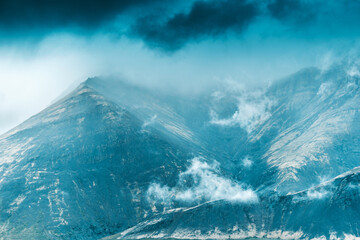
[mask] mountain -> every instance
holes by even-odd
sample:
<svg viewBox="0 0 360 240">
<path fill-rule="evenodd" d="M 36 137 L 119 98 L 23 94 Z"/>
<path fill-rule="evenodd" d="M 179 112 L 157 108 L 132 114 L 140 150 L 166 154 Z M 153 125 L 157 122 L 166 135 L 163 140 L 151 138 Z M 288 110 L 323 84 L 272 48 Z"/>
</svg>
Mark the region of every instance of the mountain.
<svg viewBox="0 0 360 240">
<path fill-rule="evenodd" d="M 124 108 L 106 99 L 85 83 L 69 95 L 4 135 L 0 137 L 1 181 L 0 185 L 1 237 L 8 239 L 82 239 L 97 238 L 130 227 L 150 211 L 141 192 L 146 192 L 149 182 L 159 179 L 169 184 L 173 182 L 176 174 L 190 156 L 187 150 L 177 146 L 166 138 L 162 133 L 155 130 L 150 132 L 143 129 L 143 122 Z"/>
<path fill-rule="evenodd" d="M 325 70 L 308 68 L 275 82 L 265 89 L 247 89 L 235 83 L 226 83 L 197 95 L 177 95 L 140 87 L 115 79 L 90 78 L 71 93 L 0 137 L 0 236 L 5 239 L 65 239 L 170 238 L 279 238 L 283 239 L 310 238 L 353 238 L 360 235 L 358 230 L 360 222 L 358 214 L 360 141 L 359 114 L 360 107 L 359 74 L 352 70 L 357 66 L 342 63 Z"/>
<path fill-rule="evenodd" d="M 305 69 L 272 84 L 269 88 L 256 93 L 248 93 L 244 91 L 217 91 L 213 97 L 217 100 L 206 105 L 211 110 L 207 122 L 211 122 L 204 127 L 203 132 L 210 132 L 214 135 L 210 140 L 216 142 L 218 137 L 224 137 L 221 133 L 226 131 L 224 142 L 235 144 L 224 149 L 235 149 L 231 158 L 217 158 L 223 169 L 234 182 L 251 186 L 258 197 L 258 201 L 234 201 L 225 194 L 217 200 L 195 201 L 190 207 L 184 204 L 176 205 L 171 209 L 139 223 L 134 227 L 107 239 L 126 238 L 183 238 L 187 239 L 200 238 L 270 238 L 293 239 L 314 238 L 353 239 L 359 236 L 358 201 L 358 193 L 359 139 L 359 75 L 349 73 L 352 66 L 340 64 L 324 71 L 314 68 Z M 193 181 L 202 174 L 193 174 Z M 241 135 L 233 129 L 242 129 Z M 211 115 L 211 111 L 216 111 L 215 117 Z M 204 185 L 201 179 L 198 184 Z M 238 191 L 245 194 L 242 188 Z"/>
</svg>

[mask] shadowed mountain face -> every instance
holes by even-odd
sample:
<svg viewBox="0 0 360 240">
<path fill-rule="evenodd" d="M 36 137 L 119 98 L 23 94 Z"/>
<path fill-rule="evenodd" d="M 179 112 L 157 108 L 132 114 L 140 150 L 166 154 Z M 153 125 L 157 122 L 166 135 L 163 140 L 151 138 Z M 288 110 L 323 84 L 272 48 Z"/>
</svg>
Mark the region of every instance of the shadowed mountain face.
<svg viewBox="0 0 360 240">
<path fill-rule="evenodd" d="M 359 111 L 360 105 L 359 77 L 349 65 L 337 65 L 326 71 L 309 68 L 276 82 L 267 89 L 249 91 L 235 85 L 221 86 L 210 94 L 195 96 L 171 96 L 115 80 L 89 79 L 67 96 L 0 137 L 0 236 L 6 239 L 96 239 L 118 233 L 110 238 L 218 238 L 222 237 L 243 238 L 249 237 L 268 238 L 345 237 L 358 236 L 360 220 L 358 216 L 359 189 L 360 143 Z"/>
</svg>

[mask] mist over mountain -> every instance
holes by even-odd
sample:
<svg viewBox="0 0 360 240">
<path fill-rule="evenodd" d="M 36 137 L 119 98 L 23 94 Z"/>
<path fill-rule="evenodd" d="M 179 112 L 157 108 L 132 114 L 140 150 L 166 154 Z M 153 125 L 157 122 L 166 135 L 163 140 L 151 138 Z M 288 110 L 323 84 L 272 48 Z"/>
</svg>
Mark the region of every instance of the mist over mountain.
<svg viewBox="0 0 360 240">
<path fill-rule="evenodd" d="M 144 87 L 165 90 L 170 94 L 181 93 L 199 93 L 225 81 L 236 81 L 248 87 L 265 87 L 270 82 L 307 67 L 313 66 L 324 69 L 333 63 L 350 55 L 356 58 L 359 54 L 359 30 L 358 26 L 360 3 L 356 0 L 205 0 L 170 0 L 166 1 L 150 0 L 76 0 L 27 1 L 1 0 L 0 8 L 0 133 L 4 133 L 50 105 L 55 98 L 65 91 L 74 88 L 89 77 L 98 76 L 105 78 L 114 76 Z"/>
<path fill-rule="evenodd" d="M 278 238 L 285 239 L 328 238 L 353 239 L 357 236 L 360 222 L 358 215 L 359 185 L 360 130 L 359 126 L 360 76 L 357 62 L 341 62 L 323 70 L 309 67 L 275 82 L 267 88 L 247 88 L 232 81 L 197 95 L 172 95 L 165 92 L 137 86 L 128 82 L 111 78 L 89 78 L 70 93 L 0 137 L 0 236 L 6 239 L 71 239 L 174 238 L 195 239 L 234 238 Z"/>
<path fill-rule="evenodd" d="M 360 157 L 360 90 L 360 61 L 359 0 L 86 0 L 0 0 L 0 239 L 68 240 L 111 239 L 360 239 L 359 195 Z"/>
</svg>

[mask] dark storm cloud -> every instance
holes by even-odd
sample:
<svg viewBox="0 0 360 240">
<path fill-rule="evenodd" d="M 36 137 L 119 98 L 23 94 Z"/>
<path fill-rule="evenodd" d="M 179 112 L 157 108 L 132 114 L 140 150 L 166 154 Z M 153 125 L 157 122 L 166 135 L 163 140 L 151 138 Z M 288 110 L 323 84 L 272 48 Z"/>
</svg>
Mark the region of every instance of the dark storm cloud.
<svg viewBox="0 0 360 240">
<path fill-rule="evenodd" d="M 75 26 L 86 29 L 96 29 L 103 23 L 112 20 L 120 13 L 132 7 L 143 6 L 157 2 L 153 0 L 67 0 L 0 0 L 0 30 L 2 31 L 19 34 L 23 32 L 38 30 L 46 30 L 71 27 Z"/>
<path fill-rule="evenodd" d="M 360 28 L 357 26 L 360 21 L 360 0 L 277 0 L 272 0 L 267 4 L 267 9 L 270 16 L 280 21 L 282 24 L 291 28 L 291 33 L 295 33 L 297 37 L 312 39 L 323 39 L 346 38 L 356 38 L 360 36 Z"/>
<path fill-rule="evenodd" d="M 319 39 L 351 38 L 360 36 L 360 28 L 357 26 L 360 21 L 360 0 L 269 0 L 265 1 L 259 0 L 195 0 L 190 10 L 177 10 L 177 13 L 169 16 L 164 13 L 153 16 L 147 16 L 139 18 L 132 27 L 130 33 L 134 36 L 143 40 L 148 47 L 165 51 L 176 51 L 191 42 L 199 42 L 206 39 L 215 39 L 231 31 L 237 33 L 231 37 L 247 35 L 247 28 L 252 28 L 253 32 L 257 32 L 261 38 L 269 36 L 314 40 Z M 263 29 L 260 23 L 258 25 L 260 19 L 268 21 L 267 29 Z M 274 19 L 281 25 L 275 24 Z"/>
<path fill-rule="evenodd" d="M 37 40 L 55 32 L 68 32 L 87 37 L 96 32 L 109 33 L 119 37 L 119 33 L 127 35 L 130 39 L 141 39 L 148 47 L 171 52 L 180 49 L 189 43 L 218 38 L 231 32 L 235 38 L 247 34 L 247 28 L 259 32 L 260 37 L 273 36 L 292 36 L 311 39 L 342 36 L 351 37 L 360 35 L 360 29 L 357 24 L 360 20 L 360 0 L 220 0 L 86 0 L 0 0 L 0 44 L 15 39 L 21 40 L 25 37 L 30 37 Z M 258 19 L 268 21 L 267 29 L 261 29 Z M 123 16 L 120 21 L 116 21 L 119 15 Z M 274 18 L 281 26 L 274 24 Z"/>
<path fill-rule="evenodd" d="M 310 1 L 294 0 L 274 0 L 269 3 L 267 7 L 272 17 L 277 19 L 286 23 L 286 22 L 295 23 L 299 25 L 304 25 L 309 23 L 315 20 L 317 16 L 317 12 L 321 6 L 314 3 L 317 1 L 308 2 Z"/>
<path fill-rule="evenodd" d="M 207 37 L 215 37 L 224 34 L 230 30 L 241 32 L 247 27 L 258 14 L 259 10 L 256 3 L 243 0 L 218 0 L 216 1 L 198 1 L 193 4 L 189 12 L 185 13 L 178 13 L 171 17 L 165 20 L 152 16 L 145 17 L 138 19 L 132 28 L 132 33 L 141 38 L 151 47 L 159 48 L 164 50 L 173 51 L 183 47 L 187 42 L 200 40 Z"/>
</svg>

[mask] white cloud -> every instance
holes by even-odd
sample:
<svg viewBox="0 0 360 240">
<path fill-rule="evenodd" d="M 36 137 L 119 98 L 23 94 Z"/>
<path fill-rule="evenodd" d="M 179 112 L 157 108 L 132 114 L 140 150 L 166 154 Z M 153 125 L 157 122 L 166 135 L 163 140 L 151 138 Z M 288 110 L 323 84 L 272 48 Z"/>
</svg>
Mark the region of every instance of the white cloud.
<svg viewBox="0 0 360 240">
<path fill-rule="evenodd" d="M 165 186 L 161 186 L 161 185 L 157 183 L 154 183 L 150 185 L 147 191 L 147 194 L 149 199 L 156 198 L 157 201 L 159 201 L 164 204 L 164 203 L 168 203 L 171 199 L 171 190 L 169 187 Z"/>
<path fill-rule="evenodd" d="M 254 162 L 250 160 L 249 156 L 246 156 L 242 161 L 242 165 L 247 168 L 251 168 L 251 167 L 253 163 Z"/>
<path fill-rule="evenodd" d="M 307 190 L 307 195 L 308 199 L 312 200 L 315 199 L 322 199 L 326 197 L 330 193 L 327 191 L 322 189 L 318 190 L 312 189 L 308 191 Z"/>
<path fill-rule="evenodd" d="M 321 84 L 317 93 L 317 94 L 322 100 L 329 96 L 334 90 L 334 88 L 332 87 L 334 87 L 332 82 L 326 82 Z"/>
<path fill-rule="evenodd" d="M 360 76 L 360 72 L 358 68 L 355 66 L 351 66 L 349 70 L 347 71 L 347 75 L 350 77 L 358 77 Z"/>
<path fill-rule="evenodd" d="M 198 202 L 196 203 L 212 200 L 218 200 L 222 199 L 234 202 L 254 202 L 258 201 L 256 193 L 252 190 L 228 178 L 222 177 L 219 172 L 219 164 L 216 162 L 209 164 L 204 161 L 200 158 L 193 158 L 191 165 L 185 172 L 180 173 L 177 185 L 173 188 L 169 188 L 168 186 L 161 186 L 157 183 L 151 184 L 147 192 L 148 200 L 152 202 L 170 203 L 174 201 L 185 202 Z"/>
<path fill-rule="evenodd" d="M 274 101 L 265 96 L 263 92 L 258 90 L 252 91 L 238 85 L 235 85 L 232 89 L 235 93 L 237 100 L 237 108 L 234 113 L 230 117 L 226 118 L 219 118 L 218 113 L 211 109 L 210 110 L 210 115 L 211 119 L 209 123 L 222 126 L 235 126 L 237 125 L 245 129 L 249 134 L 253 131 L 257 125 L 267 120 L 271 115 L 270 110 L 274 103 Z M 217 92 L 216 96 L 221 95 Z"/>
</svg>

